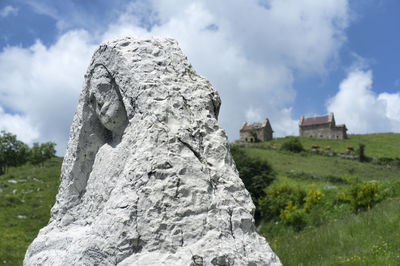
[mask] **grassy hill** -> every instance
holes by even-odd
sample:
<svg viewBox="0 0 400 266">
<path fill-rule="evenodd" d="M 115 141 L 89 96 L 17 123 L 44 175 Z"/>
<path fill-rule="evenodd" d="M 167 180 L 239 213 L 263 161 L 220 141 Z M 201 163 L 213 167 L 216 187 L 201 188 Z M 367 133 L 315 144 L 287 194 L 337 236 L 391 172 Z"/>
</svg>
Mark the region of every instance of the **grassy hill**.
<svg viewBox="0 0 400 266">
<path fill-rule="evenodd" d="M 258 224 L 258 231 L 266 237 L 271 246 L 285 265 L 399 265 L 400 257 L 400 175 L 400 168 L 395 159 L 400 157 L 400 134 L 372 134 L 370 135 L 350 135 L 347 141 L 300 138 L 306 152 L 294 153 L 278 150 L 287 138 L 275 139 L 268 142 L 254 144 L 243 148 L 246 154 L 269 161 L 276 174 L 276 179 L 266 190 L 272 196 L 266 202 L 271 205 L 283 203 L 280 214 L 272 218 L 261 217 Z M 59 184 L 60 169 L 62 158 L 55 158 L 45 163 L 44 167 L 36 167 L 28 164 L 17 168 L 11 168 L 7 174 L 0 176 L 0 264 L 13 265 L 21 265 L 26 249 L 42 227 L 48 223 L 50 209 L 54 203 Z M 369 162 L 360 162 L 356 159 L 347 159 L 339 156 L 349 145 L 357 149 L 360 142 L 364 144 L 366 155 L 373 159 Z M 296 203 L 293 196 L 291 208 L 285 201 L 285 193 L 290 196 L 299 195 L 307 199 Z M 318 145 L 322 148 L 317 151 L 311 149 L 311 145 Z M 327 146 L 331 146 L 331 152 L 326 152 L 322 149 Z M 380 160 L 379 158 L 390 158 L 394 160 Z"/>
<path fill-rule="evenodd" d="M 325 147 L 329 146 L 331 147 L 331 151 L 337 153 L 346 153 L 346 147 L 352 147 L 357 149 L 360 143 L 364 144 L 366 148 L 366 155 L 375 159 L 384 158 L 396 158 L 400 157 L 400 134 L 390 133 L 380 133 L 378 134 L 352 135 L 348 135 L 348 139 L 342 140 L 319 139 L 315 138 L 301 138 L 301 141 L 305 149 L 311 149 L 312 145 L 319 145 L 322 151 Z M 277 144 L 279 148 L 279 146 L 284 142 L 286 138 L 273 139 L 273 140 L 262 143 L 261 145 L 266 145 Z"/>
<path fill-rule="evenodd" d="M 243 149 L 250 156 L 267 160 L 275 171 L 277 177 L 267 190 L 268 194 L 275 195 L 265 202 L 271 205 L 277 204 L 291 193 L 292 198 L 299 191 L 303 193 L 303 201 L 293 202 L 290 206 L 286 203 L 281 206 L 280 214 L 272 219 L 261 217 L 258 227 L 259 232 L 266 237 L 269 243 L 285 265 L 400 265 L 400 167 L 397 160 L 400 156 L 400 134 L 372 134 L 370 135 L 351 135 L 345 141 L 299 138 L 306 151 L 299 153 L 293 153 L 280 150 L 281 145 L 289 139 L 283 138 L 247 146 Z M 356 159 L 343 158 L 338 155 L 346 153 L 346 147 L 351 146 L 357 149 L 360 142 L 364 144 L 367 156 L 372 159 L 368 162 L 360 162 Z M 320 145 L 319 151 L 311 149 L 311 145 Z M 329 153 L 322 150 L 327 146 L 331 146 Z"/>
<path fill-rule="evenodd" d="M 21 265 L 27 248 L 36 236 L 39 230 L 47 224 L 50 216 L 50 210 L 54 203 L 56 194 L 58 191 L 60 171 L 62 158 L 53 158 L 45 163 L 43 167 L 37 167 L 29 164 L 16 168 L 10 168 L 8 173 L 0 176 L 0 264 L 11 265 Z"/>
</svg>

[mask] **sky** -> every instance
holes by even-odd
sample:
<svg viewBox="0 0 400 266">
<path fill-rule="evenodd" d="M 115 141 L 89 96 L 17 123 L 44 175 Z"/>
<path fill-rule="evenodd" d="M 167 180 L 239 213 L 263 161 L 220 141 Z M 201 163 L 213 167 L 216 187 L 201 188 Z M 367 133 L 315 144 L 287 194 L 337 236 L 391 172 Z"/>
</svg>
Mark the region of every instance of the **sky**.
<svg viewBox="0 0 400 266">
<path fill-rule="evenodd" d="M 350 134 L 388 132 L 400 132 L 400 0 L 230 0 L 155 0 L 143 1 L 113 0 L 0 0 L 0 129 L 16 134 L 19 139 L 27 143 L 53 141 L 57 143 L 57 154 L 64 155 L 69 135 L 69 129 L 82 87 L 84 74 L 95 49 L 102 42 L 119 37 L 155 35 L 175 38 L 198 74 L 207 78 L 219 92 L 222 102 L 219 121 L 231 141 L 239 138 L 239 128 L 243 122 L 260 122 L 266 118 L 270 120 L 275 137 L 298 135 L 298 120 L 301 115 L 310 116 L 323 115 L 333 111 L 337 124 L 345 123 Z"/>
</svg>

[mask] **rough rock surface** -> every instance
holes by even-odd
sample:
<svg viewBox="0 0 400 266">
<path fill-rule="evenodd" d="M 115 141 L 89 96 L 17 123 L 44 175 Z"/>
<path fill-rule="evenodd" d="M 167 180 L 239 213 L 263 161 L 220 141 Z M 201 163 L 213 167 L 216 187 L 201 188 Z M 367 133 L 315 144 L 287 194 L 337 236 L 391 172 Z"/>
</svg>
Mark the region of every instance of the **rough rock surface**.
<svg viewBox="0 0 400 266">
<path fill-rule="evenodd" d="M 49 224 L 41 230 L 26 253 L 24 265 L 246 265 L 281 265 L 280 261 L 263 238 L 256 233 L 253 218 L 254 206 L 248 193 L 239 177 L 230 153 L 225 132 L 218 125 L 217 118 L 221 100 L 216 91 L 206 79 L 196 74 L 174 40 L 162 38 L 124 38 L 102 44 L 95 52 L 85 77 L 84 86 L 71 128 L 69 142 L 62 168 L 61 183 Z"/>
</svg>

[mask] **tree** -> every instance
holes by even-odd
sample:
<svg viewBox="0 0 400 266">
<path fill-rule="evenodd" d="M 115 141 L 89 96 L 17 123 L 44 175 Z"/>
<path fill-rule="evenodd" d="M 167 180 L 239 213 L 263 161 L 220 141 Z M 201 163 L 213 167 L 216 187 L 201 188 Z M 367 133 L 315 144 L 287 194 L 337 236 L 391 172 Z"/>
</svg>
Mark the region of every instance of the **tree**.
<svg viewBox="0 0 400 266">
<path fill-rule="evenodd" d="M 249 192 L 256 207 L 256 219 L 259 215 L 258 206 L 258 200 L 265 195 L 264 189 L 272 183 L 275 178 L 275 173 L 267 161 L 255 157 L 251 157 L 247 155 L 243 148 L 233 145 L 231 147 L 231 153 L 238 169 L 240 178 L 241 178 L 246 188 Z"/>
<path fill-rule="evenodd" d="M 294 137 L 288 137 L 288 140 L 286 141 L 282 144 L 280 149 L 283 150 L 292 152 L 297 153 L 304 151 L 304 149 L 299 139 L 300 138 Z"/>
<path fill-rule="evenodd" d="M 56 152 L 55 148 L 56 144 L 57 143 L 51 142 L 41 143 L 41 149 L 44 160 L 46 160 L 50 159 L 55 156 Z"/>
<path fill-rule="evenodd" d="M 18 166 L 23 164 L 27 162 L 29 152 L 29 148 L 26 144 L 21 141 L 17 140 L 17 136 L 1 130 L 0 135 L 0 175 L 6 172 L 8 167 L 13 166 Z"/>
<path fill-rule="evenodd" d="M 9 166 L 13 166 L 16 167 L 24 164 L 28 161 L 30 150 L 29 146 L 21 141 L 17 141 L 14 146 L 16 154 L 12 161 L 11 161 Z"/>
<path fill-rule="evenodd" d="M 32 147 L 31 150 L 30 158 L 30 162 L 34 165 L 39 165 L 42 161 L 42 155 L 40 147 L 40 144 L 38 142 L 34 142 Z"/>
<path fill-rule="evenodd" d="M 42 164 L 47 160 L 55 156 L 56 151 L 54 142 L 47 142 L 40 144 L 35 142 L 31 150 L 28 145 L 17 139 L 16 135 L 14 135 L 5 131 L 0 131 L 0 175 L 6 172 L 10 166 L 16 167 L 25 164 L 29 160 L 33 164 L 37 165 Z"/>
<path fill-rule="evenodd" d="M 55 147 L 56 143 L 52 142 L 48 142 L 40 144 L 36 142 L 34 142 L 31 151 L 30 162 L 35 165 L 43 164 L 45 161 L 55 156 L 56 150 L 55 152 Z"/>
</svg>

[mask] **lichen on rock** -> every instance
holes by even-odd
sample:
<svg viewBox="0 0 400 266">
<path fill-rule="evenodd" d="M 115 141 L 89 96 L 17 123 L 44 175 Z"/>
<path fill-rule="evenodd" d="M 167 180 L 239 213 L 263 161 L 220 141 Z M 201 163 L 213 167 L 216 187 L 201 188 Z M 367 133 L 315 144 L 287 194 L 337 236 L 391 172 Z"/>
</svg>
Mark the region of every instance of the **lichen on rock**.
<svg viewBox="0 0 400 266">
<path fill-rule="evenodd" d="M 23 265 L 282 265 L 267 243 L 255 230 L 253 217 L 254 205 L 239 176 L 230 153 L 226 133 L 219 126 L 217 120 L 221 102 L 217 92 L 206 79 L 196 74 L 175 40 L 166 38 L 135 38 L 127 37 L 102 44 L 95 52 L 85 77 L 84 85 L 70 131 L 70 137 L 62 168 L 61 183 L 49 224 L 43 228 L 28 249 Z"/>
</svg>

